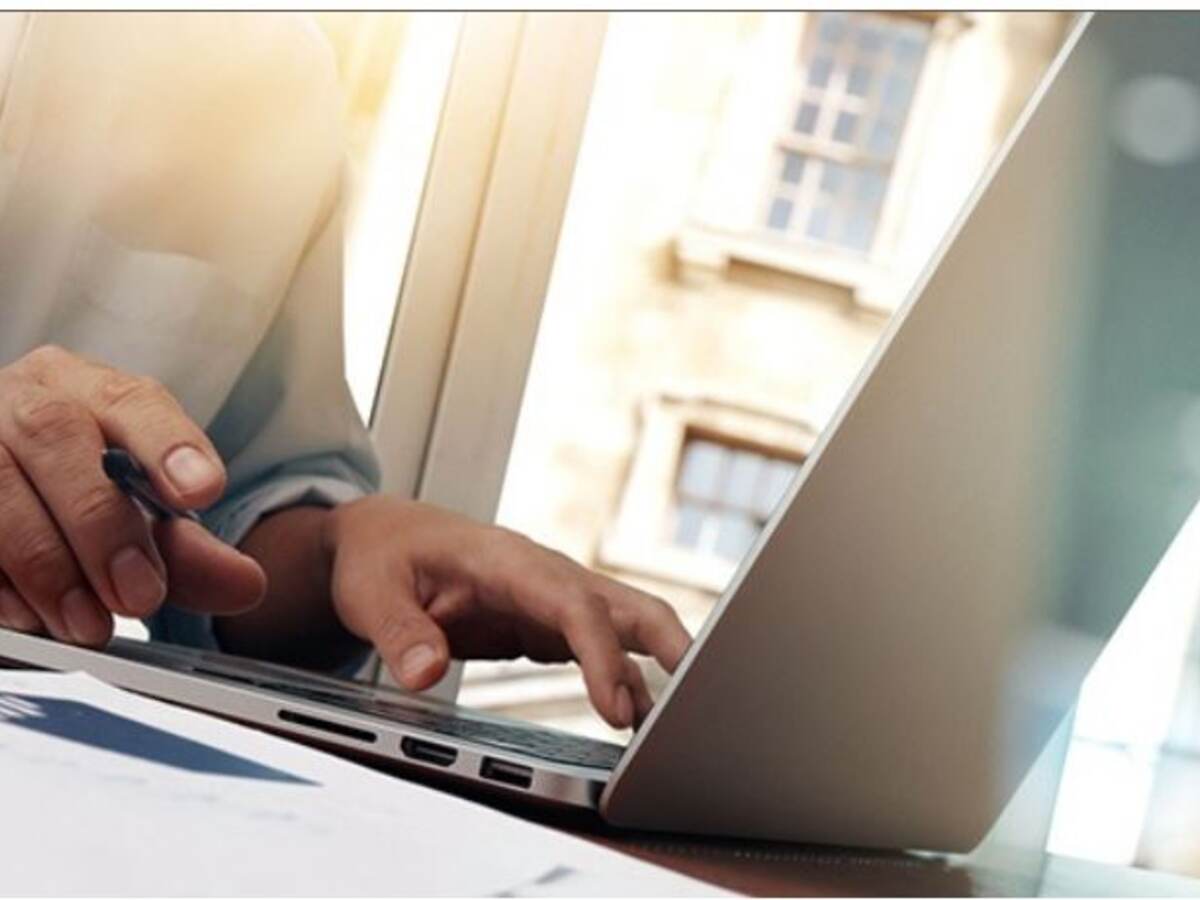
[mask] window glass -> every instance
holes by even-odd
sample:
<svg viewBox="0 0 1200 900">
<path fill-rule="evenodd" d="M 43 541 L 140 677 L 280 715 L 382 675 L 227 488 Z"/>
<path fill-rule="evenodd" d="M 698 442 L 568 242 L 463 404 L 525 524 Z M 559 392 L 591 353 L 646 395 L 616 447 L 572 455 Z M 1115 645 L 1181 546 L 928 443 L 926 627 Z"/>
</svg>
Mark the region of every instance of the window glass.
<svg viewBox="0 0 1200 900">
<path fill-rule="evenodd" d="M 804 160 L 800 155 L 792 153 L 785 153 L 784 158 L 784 164 L 781 179 L 784 183 L 791 184 L 798 184 L 803 174 Z"/>
<path fill-rule="evenodd" d="M 721 444 L 706 438 L 693 438 L 684 444 L 676 491 L 674 541 L 676 545 L 701 554 L 710 554 L 735 563 L 740 560 L 764 526 L 777 500 L 799 468 L 798 461 L 781 459 L 770 453 Z"/>
<path fill-rule="evenodd" d="M 707 441 L 696 441 L 685 448 L 679 483 L 681 493 L 694 498 L 711 500 L 718 496 L 727 464 L 728 453 L 718 445 Z"/>
<path fill-rule="evenodd" d="M 781 139 L 781 152 L 813 162 L 834 157 L 844 160 L 847 147 L 853 154 L 841 167 L 887 180 L 891 172 L 929 36 L 930 24 L 907 16 L 872 13 L 825 13 L 814 13 L 802 43 L 800 68 L 808 74 L 801 84 L 792 134 Z M 853 213 L 834 218 L 816 195 L 804 191 L 798 181 L 778 180 L 769 187 L 773 197 L 784 187 L 793 204 L 786 219 L 776 213 L 773 199 L 763 221 L 769 230 L 790 238 L 822 242 L 861 254 L 869 252 L 883 202 L 860 205 Z M 834 171 L 827 161 L 823 171 Z"/>
<path fill-rule="evenodd" d="M 815 103 L 806 102 L 801 104 L 796 116 L 794 126 L 794 130 L 802 134 L 812 134 L 815 130 L 819 108 Z"/>
</svg>

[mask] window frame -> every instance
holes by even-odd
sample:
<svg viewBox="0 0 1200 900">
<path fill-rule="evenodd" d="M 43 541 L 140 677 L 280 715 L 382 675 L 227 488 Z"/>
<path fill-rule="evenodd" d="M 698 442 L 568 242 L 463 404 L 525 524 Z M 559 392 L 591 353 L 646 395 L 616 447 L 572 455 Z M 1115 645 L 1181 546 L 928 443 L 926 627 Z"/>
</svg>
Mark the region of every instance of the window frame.
<svg viewBox="0 0 1200 900">
<path fill-rule="evenodd" d="M 805 234 L 811 214 L 816 208 L 822 174 L 805 170 L 794 194 L 793 221 L 799 213 L 805 224 L 799 231 L 790 223 L 786 229 L 774 229 L 768 222 L 769 213 L 781 183 L 776 166 L 768 166 L 763 179 L 759 226 L 764 238 L 811 246 L 820 250 L 871 257 L 878 239 L 883 210 L 896 170 L 896 165 L 923 72 L 933 43 L 936 21 L 899 12 L 874 10 L 849 12 L 843 14 L 887 22 L 889 27 L 921 27 L 924 31 L 921 58 L 916 66 L 899 131 L 890 152 L 886 156 L 874 155 L 858 146 L 819 136 L 829 119 L 851 110 L 861 120 L 870 120 L 881 107 L 879 92 L 873 90 L 862 96 L 853 94 L 839 76 L 838 57 L 849 57 L 850 50 L 840 47 L 825 87 L 814 87 L 808 83 L 808 68 L 816 54 L 815 47 L 820 41 L 818 16 L 827 12 L 807 13 L 795 66 L 789 105 L 783 110 L 771 157 L 776 160 L 789 153 L 820 161 L 823 167 L 832 164 L 852 168 L 873 170 L 883 177 L 884 187 L 867 246 L 860 250 L 838 241 L 812 238 Z M 796 117 L 801 103 L 815 103 L 817 114 L 812 136 L 797 132 L 791 123 Z M 836 120 L 827 130 L 836 130 Z"/>
<path fill-rule="evenodd" d="M 778 153 L 780 110 L 789 111 L 796 97 L 795 83 L 799 55 L 812 21 L 812 13 L 772 13 L 764 16 L 752 61 L 736 74 L 729 95 L 730 108 L 725 133 L 718 141 L 713 160 L 702 177 L 700 196 L 689 219 L 680 227 L 674 250 L 682 278 L 698 284 L 722 275 L 735 260 L 846 288 L 858 305 L 870 311 L 891 313 L 904 299 L 883 286 L 894 282 L 900 234 L 931 115 L 935 110 L 954 38 L 973 25 L 970 14 L 954 12 L 906 12 L 886 10 L 881 15 L 912 17 L 930 23 L 929 40 L 895 152 L 870 251 L 864 254 L 843 249 L 832 243 L 800 242 L 772 234 L 765 226 L 764 189 Z M 775 111 L 769 121 L 755 121 L 767 104 Z M 749 202 L 736 200 L 737 195 L 752 198 Z M 772 84 L 786 78 L 784 87 Z"/>
<path fill-rule="evenodd" d="M 750 439 L 741 434 L 721 433 L 702 425 L 685 425 L 680 445 L 673 486 L 671 512 L 667 541 L 677 547 L 694 550 L 678 540 L 678 510 L 685 504 L 703 509 L 704 513 L 711 516 L 734 515 L 750 519 L 759 534 L 771 518 L 772 512 L 763 513 L 761 509 L 753 505 L 744 505 L 721 498 L 706 497 L 686 492 L 681 483 L 689 444 L 701 442 L 716 446 L 731 454 L 749 453 L 768 463 L 785 462 L 798 471 L 807 457 L 792 447 L 778 447 Z M 714 551 L 704 553 L 738 563 L 741 559 L 731 560 Z M 723 471 L 720 481 L 722 485 L 728 484 L 729 474 Z"/>
<path fill-rule="evenodd" d="M 494 517 L 579 146 L 607 18 L 595 13 L 469 13 L 466 17 L 422 201 L 375 405 L 371 432 L 384 463 L 384 490 L 437 504 L 486 521 Z"/>
<path fill-rule="evenodd" d="M 678 471 L 688 433 L 701 434 L 728 445 L 766 450 L 773 456 L 805 459 L 817 440 L 818 430 L 809 418 L 798 418 L 792 412 L 757 406 L 736 397 L 723 397 L 677 389 L 666 389 L 644 399 L 639 410 L 640 428 L 612 526 L 601 540 L 595 561 L 605 569 L 666 582 L 716 595 L 722 592 L 740 563 L 677 546 L 672 539 L 673 511 Z"/>
</svg>

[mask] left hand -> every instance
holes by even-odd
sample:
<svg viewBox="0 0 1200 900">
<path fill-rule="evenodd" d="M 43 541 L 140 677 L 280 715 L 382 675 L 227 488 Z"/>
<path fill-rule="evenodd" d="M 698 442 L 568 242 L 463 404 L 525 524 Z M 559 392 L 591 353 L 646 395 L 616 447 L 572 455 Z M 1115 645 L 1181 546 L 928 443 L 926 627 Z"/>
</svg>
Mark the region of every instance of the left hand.
<svg viewBox="0 0 1200 900">
<path fill-rule="evenodd" d="M 570 559 L 509 530 L 485 525 L 425 504 L 375 496 L 339 507 L 326 517 L 322 540 L 332 560 L 332 602 L 339 619 L 350 632 L 373 643 L 396 680 L 411 690 L 425 690 L 441 678 L 452 658 L 528 658 L 548 662 L 578 659 L 593 706 L 615 728 L 636 725 L 648 714 L 653 702 L 639 668 L 627 652 L 651 655 L 669 672 L 674 671 L 691 640 L 673 608 L 660 599 L 583 568 Z"/>
</svg>

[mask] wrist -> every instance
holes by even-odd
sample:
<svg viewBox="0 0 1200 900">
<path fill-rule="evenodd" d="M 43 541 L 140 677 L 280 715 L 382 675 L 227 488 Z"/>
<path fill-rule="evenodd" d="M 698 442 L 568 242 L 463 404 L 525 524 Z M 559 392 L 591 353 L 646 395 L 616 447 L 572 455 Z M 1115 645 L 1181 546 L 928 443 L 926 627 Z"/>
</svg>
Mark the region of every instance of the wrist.
<svg viewBox="0 0 1200 900">
<path fill-rule="evenodd" d="M 331 572 L 339 550 L 342 543 L 348 520 L 353 517 L 355 511 L 368 497 L 324 509 L 325 514 L 320 522 L 317 540 L 322 557 Z"/>
</svg>

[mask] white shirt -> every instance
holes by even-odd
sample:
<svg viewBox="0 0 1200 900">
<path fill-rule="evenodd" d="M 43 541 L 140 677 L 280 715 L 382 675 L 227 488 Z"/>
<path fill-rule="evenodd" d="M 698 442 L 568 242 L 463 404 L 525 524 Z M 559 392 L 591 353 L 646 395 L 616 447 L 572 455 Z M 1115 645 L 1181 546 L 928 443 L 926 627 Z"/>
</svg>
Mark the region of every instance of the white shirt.
<svg viewBox="0 0 1200 900">
<path fill-rule="evenodd" d="M 341 104 L 332 50 L 306 17 L 267 14 L 0 14 L 0 367 L 51 342 L 129 372 L 152 375 L 171 390 L 194 420 L 204 426 L 228 465 L 231 489 L 205 518 L 220 537 L 236 544 L 265 512 L 301 501 L 331 504 L 359 496 L 378 485 L 378 468 L 344 380 L 342 337 L 342 149 Z M 204 624 L 174 613 L 155 623 L 159 636 L 206 643 Z"/>
</svg>

